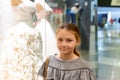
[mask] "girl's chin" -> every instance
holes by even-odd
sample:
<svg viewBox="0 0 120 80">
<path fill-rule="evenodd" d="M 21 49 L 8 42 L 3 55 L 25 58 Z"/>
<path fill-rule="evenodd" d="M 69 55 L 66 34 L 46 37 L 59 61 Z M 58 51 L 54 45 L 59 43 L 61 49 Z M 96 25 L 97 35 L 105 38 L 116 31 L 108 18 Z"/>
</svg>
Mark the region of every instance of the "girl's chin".
<svg viewBox="0 0 120 80">
<path fill-rule="evenodd" d="M 67 52 L 60 52 L 63 54 L 70 54 Z"/>
</svg>

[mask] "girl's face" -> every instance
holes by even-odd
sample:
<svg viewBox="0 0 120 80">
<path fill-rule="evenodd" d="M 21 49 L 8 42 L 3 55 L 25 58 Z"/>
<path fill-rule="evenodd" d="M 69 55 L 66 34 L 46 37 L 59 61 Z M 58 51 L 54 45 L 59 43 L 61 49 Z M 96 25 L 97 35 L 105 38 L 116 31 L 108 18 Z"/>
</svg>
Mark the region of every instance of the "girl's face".
<svg viewBox="0 0 120 80">
<path fill-rule="evenodd" d="M 62 30 L 59 30 L 56 36 L 57 40 L 57 46 L 61 54 L 70 54 L 74 52 L 74 47 L 75 49 L 76 45 L 78 45 L 78 41 L 76 39 L 74 34 L 70 31 L 64 29 L 60 29 Z"/>
</svg>

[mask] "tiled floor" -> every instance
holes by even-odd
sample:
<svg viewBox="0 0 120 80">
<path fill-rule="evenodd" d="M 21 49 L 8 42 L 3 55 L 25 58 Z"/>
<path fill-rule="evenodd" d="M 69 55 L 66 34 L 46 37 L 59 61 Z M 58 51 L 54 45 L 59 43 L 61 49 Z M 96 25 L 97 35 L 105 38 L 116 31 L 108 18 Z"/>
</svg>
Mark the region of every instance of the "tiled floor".
<svg viewBox="0 0 120 80">
<path fill-rule="evenodd" d="M 98 41 L 98 80 L 120 80 L 120 75 L 119 77 L 120 71 L 120 38 L 112 38 L 108 37 L 110 38 L 99 38 Z"/>
<path fill-rule="evenodd" d="M 101 30 L 103 31 L 98 31 L 98 42 L 95 42 L 95 33 L 94 26 L 91 27 L 90 42 L 90 48 L 89 55 L 87 52 L 89 51 L 82 51 L 82 54 L 83 58 L 84 58 L 89 61 L 92 66 L 92 67 L 95 71 L 96 72 L 97 80 L 120 80 L 120 75 L 119 77 L 120 73 L 120 37 L 108 37 L 106 34 L 107 31 Z M 95 45 L 96 43 L 97 45 L 96 47 Z M 97 47 L 97 50 L 96 48 Z"/>
</svg>

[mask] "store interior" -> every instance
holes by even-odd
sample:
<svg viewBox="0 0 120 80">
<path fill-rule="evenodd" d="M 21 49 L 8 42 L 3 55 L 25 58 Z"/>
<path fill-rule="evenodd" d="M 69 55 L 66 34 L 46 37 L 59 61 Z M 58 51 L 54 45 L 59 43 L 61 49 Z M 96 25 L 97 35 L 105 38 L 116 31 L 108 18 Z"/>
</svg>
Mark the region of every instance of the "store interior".
<svg viewBox="0 0 120 80">
<path fill-rule="evenodd" d="M 42 0 L 44 1 L 43 5 L 45 9 L 47 11 L 42 14 L 46 20 L 42 25 L 44 28 L 41 32 L 44 36 L 43 35 L 44 45 L 45 45 L 43 48 L 45 52 L 43 53 L 46 53 L 42 55 L 43 57 L 43 61 L 49 55 L 51 55 L 54 52 L 58 53 L 57 52 L 58 50 L 52 46 L 49 45 L 56 45 L 54 39 L 51 39 L 51 37 L 54 38 L 56 30 L 58 27 L 58 26 L 64 22 L 66 22 L 75 23 L 79 28 L 81 36 L 81 44 L 78 49 L 80 52 L 83 58 L 89 62 L 94 71 L 96 75 L 97 80 L 120 80 L 120 75 L 119 77 L 120 71 L 120 25 L 120 1 L 118 0 Z M 8 3 L 0 5 L 0 54 L 1 52 L 2 54 L 2 44 L 4 43 L 4 39 L 7 32 L 12 25 L 11 23 L 12 17 L 13 16 L 7 13 L 10 12 L 11 12 L 8 6 L 6 8 L 5 6 L 9 4 Z M 80 12 L 76 14 L 76 15 L 75 19 L 71 18 L 70 13 L 71 8 L 76 4 L 77 3 L 79 4 Z M 4 0 L 0 0 L 0 3 L 4 3 Z M 49 53 L 47 52 L 48 50 L 51 54 L 47 54 Z M 34 0 L 30 0 L 33 2 L 34 2 Z M 46 8 L 45 8 L 46 6 L 50 6 Z M 44 14 L 48 14 L 47 15 L 43 15 Z M 0 55 L 0 59 L 1 57 L 1 53 Z M 51 52 L 49 50 L 50 48 Z"/>
</svg>

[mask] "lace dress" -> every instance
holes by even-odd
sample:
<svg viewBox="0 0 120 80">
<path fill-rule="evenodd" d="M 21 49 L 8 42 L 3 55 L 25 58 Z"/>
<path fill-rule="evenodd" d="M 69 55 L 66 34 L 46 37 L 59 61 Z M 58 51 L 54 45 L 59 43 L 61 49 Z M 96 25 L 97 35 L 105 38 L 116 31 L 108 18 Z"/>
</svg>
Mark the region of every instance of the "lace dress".
<svg viewBox="0 0 120 80">
<path fill-rule="evenodd" d="M 32 23 L 33 25 L 33 13 L 35 13 L 35 8 L 32 6 L 26 5 L 24 2 L 23 4 L 13 7 L 13 10 L 15 10 L 15 12 L 13 12 L 16 20 L 14 22 L 14 26 L 13 26 L 10 28 L 9 28 L 5 38 L 2 50 L 2 54 L 0 62 L 0 80 L 40 80 L 37 76 L 39 69 L 37 69 L 41 66 L 42 56 L 41 54 L 42 50 L 42 44 L 40 32 L 39 32 L 33 28 Z"/>
<path fill-rule="evenodd" d="M 0 70 L 1 73 L 0 74 L 4 75 L 3 77 L 4 79 L 2 80 L 37 80 L 36 77 L 37 79 L 38 68 L 39 68 L 41 64 L 40 65 L 42 58 L 41 53 L 42 47 L 41 49 L 42 44 L 40 34 L 36 31 L 25 24 L 23 23 L 21 23 L 15 26 L 16 27 L 11 28 L 6 37 L 5 42 L 4 40 L 5 44 L 3 45 L 2 54 L 3 52 L 2 56 L 2 60 L 1 67 L 2 70 Z"/>
</svg>

